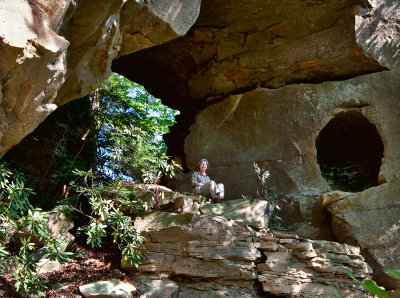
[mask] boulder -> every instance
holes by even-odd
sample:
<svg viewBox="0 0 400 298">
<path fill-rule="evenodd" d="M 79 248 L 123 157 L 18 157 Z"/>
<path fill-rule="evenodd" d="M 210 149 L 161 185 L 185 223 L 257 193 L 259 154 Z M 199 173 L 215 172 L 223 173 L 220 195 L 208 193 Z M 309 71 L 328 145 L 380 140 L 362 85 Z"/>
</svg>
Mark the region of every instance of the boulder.
<svg viewBox="0 0 400 298">
<path fill-rule="evenodd" d="M 166 279 L 163 280 L 156 277 L 155 276 L 153 280 L 150 276 L 145 276 L 141 277 L 135 277 L 135 281 L 138 285 L 140 289 L 140 297 L 147 298 L 168 298 L 177 297 L 179 293 L 180 288 L 178 284 L 172 280 Z"/>
<path fill-rule="evenodd" d="M 206 215 L 217 215 L 240 222 L 243 222 L 250 226 L 257 228 L 260 228 L 268 226 L 269 215 L 265 215 L 266 208 L 271 204 L 264 200 L 240 199 L 235 200 L 231 200 L 216 204 L 208 203 L 200 207 L 201 214 Z"/>
<path fill-rule="evenodd" d="M 135 227 L 138 232 L 146 232 L 154 230 L 159 230 L 165 228 L 173 227 L 177 227 L 198 221 L 200 217 L 193 214 L 187 213 L 189 214 L 182 214 L 172 213 L 157 211 L 153 211 L 143 215 L 136 218 L 134 224 Z"/>
<path fill-rule="evenodd" d="M 124 298 L 133 298 L 137 290 L 134 286 L 130 284 L 124 283 L 116 279 L 111 280 L 95 282 L 90 284 L 83 285 L 79 287 L 79 290 L 83 296 L 83 297 L 88 298 L 115 298 L 119 297 Z"/>
<path fill-rule="evenodd" d="M 204 218 L 194 221 L 172 225 L 168 221 L 164 227 L 159 224 L 146 229 L 145 238 L 147 239 L 143 247 L 146 258 L 137 270 L 134 266 L 124 265 L 126 270 L 134 273 L 138 272 L 145 274 L 164 274 L 168 276 L 180 275 L 192 278 L 203 278 L 213 280 L 223 279 L 226 284 L 236 285 L 253 279 L 254 261 L 261 256 L 259 251 L 255 248 L 251 236 L 256 233 L 243 223 L 228 220 L 222 217 Z M 174 215 L 180 217 L 188 215 Z"/>
<path fill-rule="evenodd" d="M 63 250 L 68 249 L 72 249 L 75 244 L 75 237 L 69 232 L 74 226 L 73 221 L 69 218 L 62 212 L 45 212 L 47 216 L 48 220 L 47 225 L 47 231 L 55 237 L 64 241 L 62 248 Z M 20 245 L 20 237 L 24 237 L 31 236 L 31 242 L 32 242 L 39 246 L 43 245 L 43 242 L 35 237 L 32 236 L 30 232 L 26 227 L 16 232 L 16 236 L 19 237 L 14 237 Z"/>
<path fill-rule="evenodd" d="M 62 212 L 50 212 L 48 219 L 47 229 L 52 235 L 57 236 L 61 234 L 65 234 L 74 227 L 74 222 Z"/>
<path fill-rule="evenodd" d="M 339 241 L 356 245 L 361 248 L 361 252 L 374 269 L 374 279 L 381 285 L 389 289 L 393 289 L 400 288 L 400 281 L 385 273 L 386 269 L 400 270 L 400 248 L 398 244 L 398 239 L 400 239 L 400 226 L 399 222 L 400 214 L 399 196 L 400 190 L 400 181 L 396 181 L 371 188 L 359 193 L 352 193 L 341 199 L 326 206 L 326 208 L 332 216 L 332 228 Z"/>
<path fill-rule="evenodd" d="M 57 261 L 52 261 L 49 259 L 45 257 L 43 258 L 41 258 L 37 264 L 37 273 L 39 274 L 43 274 L 58 270 L 61 268 L 62 264 L 61 264 Z"/>
</svg>

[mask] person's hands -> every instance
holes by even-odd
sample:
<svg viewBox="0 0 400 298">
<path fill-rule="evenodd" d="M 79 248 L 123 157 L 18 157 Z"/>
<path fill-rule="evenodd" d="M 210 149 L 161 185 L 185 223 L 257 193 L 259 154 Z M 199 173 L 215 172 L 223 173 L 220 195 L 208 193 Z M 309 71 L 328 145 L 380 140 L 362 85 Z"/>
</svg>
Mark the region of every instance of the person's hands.
<svg viewBox="0 0 400 298">
<path fill-rule="evenodd" d="M 203 183 L 199 183 L 199 186 L 203 186 L 204 184 Z"/>
</svg>

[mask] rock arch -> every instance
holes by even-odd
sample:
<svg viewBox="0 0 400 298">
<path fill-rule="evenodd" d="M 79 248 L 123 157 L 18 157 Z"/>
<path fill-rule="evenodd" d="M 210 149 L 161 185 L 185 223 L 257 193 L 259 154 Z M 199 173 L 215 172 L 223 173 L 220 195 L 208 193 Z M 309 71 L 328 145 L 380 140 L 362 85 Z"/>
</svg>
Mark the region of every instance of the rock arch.
<svg viewBox="0 0 400 298">
<path fill-rule="evenodd" d="M 360 111 L 347 111 L 340 113 L 329 121 L 316 138 L 317 159 L 322 175 L 331 187 L 338 190 L 357 192 L 378 185 L 378 179 L 384 148 L 382 140 L 374 124 L 369 121 Z"/>
</svg>

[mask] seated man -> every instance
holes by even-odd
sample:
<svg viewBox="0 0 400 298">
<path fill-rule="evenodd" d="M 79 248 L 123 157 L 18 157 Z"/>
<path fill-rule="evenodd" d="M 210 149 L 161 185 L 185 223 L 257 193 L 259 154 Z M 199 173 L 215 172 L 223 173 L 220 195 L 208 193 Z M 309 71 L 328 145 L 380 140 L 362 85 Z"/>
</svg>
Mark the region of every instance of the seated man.
<svg viewBox="0 0 400 298">
<path fill-rule="evenodd" d="M 192 187 L 194 193 L 209 197 L 213 200 L 214 203 L 223 201 L 224 196 L 224 186 L 222 183 L 216 184 L 215 181 L 211 180 L 206 173 L 208 166 L 208 162 L 205 158 L 199 161 L 199 170 L 193 173 L 192 178 Z"/>
</svg>

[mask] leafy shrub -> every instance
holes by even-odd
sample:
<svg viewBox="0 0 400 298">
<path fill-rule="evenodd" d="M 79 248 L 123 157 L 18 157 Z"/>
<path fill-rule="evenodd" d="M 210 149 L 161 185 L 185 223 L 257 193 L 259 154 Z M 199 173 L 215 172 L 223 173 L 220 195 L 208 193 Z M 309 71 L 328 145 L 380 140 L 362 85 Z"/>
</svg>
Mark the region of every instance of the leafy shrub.
<svg viewBox="0 0 400 298">
<path fill-rule="evenodd" d="M 25 180 L 22 174 L 17 172 L 12 172 L 3 162 L 0 166 L 0 234 L 2 237 L 0 240 L 0 270 L 3 274 L 9 270 L 4 264 L 16 263 L 16 269 L 13 273 L 16 289 L 23 295 L 27 295 L 44 296 L 45 282 L 41 280 L 37 274 L 36 268 L 37 260 L 33 258 L 31 252 L 37 247 L 31 241 L 33 237 L 45 244 L 41 254 L 47 254 L 50 260 L 56 260 L 62 263 L 68 260 L 71 254 L 64 251 L 65 247 L 63 242 L 58 238 L 50 234 L 47 230 L 47 215 L 38 208 L 33 208 L 29 201 L 29 195 L 34 194 L 31 189 L 24 187 Z M 17 240 L 21 245 L 18 254 L 12 255 L 7 248 L 11 240 Z"/>
<path fill-rule="evenodd" d="M 45 177 L 50 176 L 59 187 L 63 186 L 61 196 L 57 196 L 56 209 L 68 214 L 87 218 L 88 224 L 80 227 L 79 231 L 87 236 L 87 243 L 93 247 L 102 247 L 105 237 L 111 236 L 123 255 L 122 263 L 140 264 L 141 256 L 136 248 L 144 241 L 134 228 L 131 215 L 153 207 L 146 203 L 135 199 L 123 185 L 123 180 L 132 180 L 139 183 L 157 183 L 162 175 L 173 175 L 177 164 L 167 163 L 166 148 L 161 136 L 175 123 L 174 117 L 177 112 L 161 104 L 160 100 L 150 95 L 143 87 L 114 73 L 98 90 L 89 95 L 91 108 L 90 114 L 84 127 L 84 136 L 70 127 L 69 122 L 55 121 L 64 128 L 61 139 L 57 141 L 48 166 L 37 185 L 50 181 Z M 32 251 L 36 248 L 33 240 L 37 239 L 45 244 L 41 251 L 52 260 L 57 260 L 61 263 L 67 261 L 71 254 L 64 251 L 63 244 L 60 239 L 54 237 L 47 232 L 47 215 L 38 208 L 34 208 L 29 201 L 29 196 L 34 194 L 32 189 L 24 187 L 25 178 L 19 173 L 10 171 L 5 165 L 1 165 L 0 170 L 1 195 L 0 208 L 0 266 L 3 272 L 9 272 L 6 265 L 11 262 L 18 267 L 14 272 L 15 286 L 22 295 L 44 296 L 45 282 L 40 279 L 36 270 L 37 261 L 32 256 Z M 97 151 L 95 163 L 91 154 L 81 155 L 89 134 L 91 143 Z M 15 237 L 21 245 L 17 254 L 9 254 L 9 242 Z M 71 146 L 69 135 L 82 141 L 80 146 Z M 159 196 L 157 187 L 154 196 L 156 208 Z M 28 233 L 16 234 L 25 229 Z M 57 172 L 51 173 L 53 168 L 57 168 Z M 81 210 L 81 205 L 88 207 Z"/>
<path fill-rule="evenodd" d="M 158 191 L 156 186 L 154 196 L 155 196 L 154 205 L 144 201 L 134 198 L 131 191 L 126 188 L 122 180 L 103 182 L 95 177 L 91 172 L 76 171 L 76 175 L 82 177 L 84 181 L 91 181 L 81 184 L 73 183 L 72 186 L 75 192 L 84 197 L 88 200 L 92 210 L 91 214 L 83 214 L 91 220 L 88 225 L 79 228 L 80 232 L 86 234 L 87 238 L 87 243 L 94 247 L 102 247 L 104 238 L 109 235 L 113 237 L 113 242 L 117 244 L 123 255 L 122 261 L 122 265 L 131 264 L 138 266 L 142 259 L 142 255 L 137 249 L 143 242 L 144 238 L 136 231 L 132 218 L 135 214 L 145 211 L 157 206 Z M 162 168 L 170 174 L 173 174 L 174 165 L 169 165 Z M 159 176 L 155 174 L 153 180 L 158 182 Z"/>
<path fill-rule="evenodd" d="M 269 222 L 268 223 L 268 227 L 272 229 L 282 229 L 281 218 L 276 214 L 275 209 L 279 209 L 278 202 L 278 196 L 274 188 L 271 187 L 269 183 L 270 174 L 268 170 L 261 169 L 255 161 L 254 167 L 257 177 L 258 187 L 257 192 L 257 196 L 267 201 L 275 207 L 270 216 Z"/>
<path fill-rule="evenodd" d="M 106 178 L 114 180 L 124 180 L 129 179 L 139 182 L 154 182 L 153 176 L 167 159 L 166 152 L 166 146 L 162 139 L 162 135 L 169 132 L 169 127 L 175 123 L 175 116 L 178 112 L 163 105 L 160 100 L 152 96 L 142 86 L 114 73 L 96 92 L 99 102 L 99 108 L 95 111 L 96 115 L 98 131 L 97 156 L 97 170 Z"/>
</svg>

